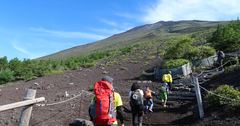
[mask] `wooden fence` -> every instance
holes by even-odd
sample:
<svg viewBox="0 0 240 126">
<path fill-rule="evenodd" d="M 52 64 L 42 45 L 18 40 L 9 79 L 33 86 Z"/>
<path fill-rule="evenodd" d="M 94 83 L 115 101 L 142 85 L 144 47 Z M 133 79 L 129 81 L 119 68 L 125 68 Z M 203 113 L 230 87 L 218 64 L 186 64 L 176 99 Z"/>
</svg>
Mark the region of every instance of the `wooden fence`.
<svg viewBox="0 0 240 126">
<path fill-rule="evenodd" d="M 30 119 L 32 111 L 33 105 L 36 103 L 40 102 L 45 101 L 45 98 L 44 97 L 36 98 L 35 100 L 36 90 L 28 89 L 24 98 L 24 101 L 14 103 L 0 106 L 0 112 L 16 108 L 21 107 L 22 107 L 22 110 L 18 126 L 28 126 L 29 124 Z"/>
</svg>

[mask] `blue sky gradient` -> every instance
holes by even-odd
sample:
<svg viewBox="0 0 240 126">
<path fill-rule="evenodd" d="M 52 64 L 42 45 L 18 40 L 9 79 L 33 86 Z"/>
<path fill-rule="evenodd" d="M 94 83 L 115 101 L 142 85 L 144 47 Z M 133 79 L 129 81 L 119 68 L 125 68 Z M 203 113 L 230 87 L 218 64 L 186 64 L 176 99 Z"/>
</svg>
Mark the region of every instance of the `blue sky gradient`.
<svg viewBox="0 0 240 126">
<path fill-rule="evenodd" d="M 0 58 L 7 56 L 8 61 L 14 58 L 18 58 L 19 60 L 28 59 L 33 59 L 44 56 L 76 46 L 85 44 L 97 41 L 125 31 L 135 27 L 160 21 L 196 20 L 217 21 L 223 21 L 236 20 L 240 13 L 240 8 L 237 6 L 240 5 L 240 1 L 236 0 L 190 0 L 192 1 L 184 0 L 107 0 L 89 0 L 87 1 L 73 0 L 18 0 L 20 1 L 11 0 L 0 0 Z"/>
</svg>

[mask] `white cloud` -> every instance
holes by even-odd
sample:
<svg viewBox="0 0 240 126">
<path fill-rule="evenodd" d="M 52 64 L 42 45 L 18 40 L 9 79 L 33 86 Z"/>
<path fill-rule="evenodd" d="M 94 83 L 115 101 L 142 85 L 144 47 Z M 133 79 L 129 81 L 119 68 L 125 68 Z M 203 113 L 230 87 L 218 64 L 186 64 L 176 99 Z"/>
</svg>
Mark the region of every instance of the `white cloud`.
<svg viewBox="0 0 240 126">
<path fill-rule="evenodd" d="M 117 25 L 116 22 L 111 21 L 103 19 L 104 20 L 100 20 L 103 22 L 107 24 L 112 26 L 116 26 Z"/>
<path fill-rule="evenodd" d="M 125 31 L 123 30 L 119 30 L 115 29 L 111 30 L 107 29 L 92 29 L 90 30 L 104 33 L 113 34 L 117 34 Z"/>
<path fill-rule="evenodd" d="M 238 6 L 240 3 L 238 0 L 227 0 L 229 1 L 223 0 L 190 0 L 192 1 L 186 0 L 158 0 L 155 4 L 148 7 L 143 8 L 143 11 L 147 12 L 146 13 L 146 15 L 142 17 L 142 21 L 150 23 L 153 23 L 159 21 L 169 21 L 174 20 L 172 21 L 185 20 L 207 20 L 211 21 L 220 20 L 234 20 L 232 19 L 226 19 L 227 17 L 236 19 L 239 15 L 238 14 L 240 13 L 240 9 Z"/>
<path fill-rule="evenodd" d="M 119 13 L 113 13 L 118 16 L 123 17 L 130 19 L 136 19 L 136 16 L 132 14 L 128 13 L 121 13 L 117 12 Z"/>
<path fill-rule="evenodd" d="M 26 51 L 23 47 L 17 45 L 16 42 L 12 42 L 11 45 L 12 43 L 13 48 L 21 52 L 22 54 L 23 52 L 26 56 L 25 57 L 27 57 L 27 59 L 30 58 L 28 59 L 33 59 L 43 56 L 43 55 L 36 54 L 31 52 Z M 23 57 L 24 57 L 24 56 L 23 56 Z"/>
<path fill-rule="evenodd" d="M 49 34 L 62 37 L 69 38 L 88 38 L 96 40 L 100 40 L 106 38 L 106 36 L 102 36 L 93 34 L 78 32 L 73 32 L 57 31 L 48 30 L 41 28 L 35 28 L 31 27 L 30 29 L 34 31 L 49 33 Z"/>
</svg>

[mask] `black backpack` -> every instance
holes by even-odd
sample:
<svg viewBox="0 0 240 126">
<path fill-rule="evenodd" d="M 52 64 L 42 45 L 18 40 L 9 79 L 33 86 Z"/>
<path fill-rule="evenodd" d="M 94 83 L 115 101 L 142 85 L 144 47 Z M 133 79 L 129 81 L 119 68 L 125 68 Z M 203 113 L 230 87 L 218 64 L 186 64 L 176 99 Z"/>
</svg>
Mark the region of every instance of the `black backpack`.
<svg viewBox="0 0 240 126">
<path fill-rule="evenodd" d="M 135 90 L 134 92 L 133 90 L 131 96 L 130 101 L 132 106 L 139 106 L 143 105 L 143 99 L 142 95 L 141 95 L 139 90 Z"/>
</svg>

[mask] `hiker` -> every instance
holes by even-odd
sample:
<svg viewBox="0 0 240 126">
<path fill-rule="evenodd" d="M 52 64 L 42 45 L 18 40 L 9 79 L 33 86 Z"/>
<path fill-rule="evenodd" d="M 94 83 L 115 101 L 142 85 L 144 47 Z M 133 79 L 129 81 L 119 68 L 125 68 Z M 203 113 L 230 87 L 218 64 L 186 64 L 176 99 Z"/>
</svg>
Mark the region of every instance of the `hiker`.
<svg viewBox="0 0 240 126">
<path fill-rule="evenodd" d="M 95 126 L 118 126 L 118 123 L 116 117 L 116 113 L 121 122 L 121 126 L 124 126 L 123 119 L 122 105 L 123 105 L 121 97 L 119 93 L 115 92 L 114 93 L 113 84 L 113 78 L 112 78 L 108 76 L 104 76 L 101 81 L 96 82 L 94 86 L 94 94 L 95 94 L 92 99 L 90 108 L 89 109 L 89 113 L 90 117 L 93 122 Z M 111 102 L 113 103 L 109 104 L 109 101 Z M 103 106 L 109 106 L 107 107 L 103 108 L 105 107 Z M 114 95 L 113 96 L 113 97 L 110 96 Z M 100 104 L 97 103 L 100 102 Z M 100 106 L 100 108 L 97 107 Z M 110 116 L 110 117 L 107 116 L 111 115 Z M 111 95 L 108 94 L 113 94 Z M 113 110 L 111 109 L 114 108 Z"/>
<path fill-rule="evenodd" d="M 167 86 L 169 84 L 165 83 L 164 84 L 160 89 L 161 96 L 162 102 L 164 107 L 166 107 L 167 98 L 167 94 L 169 94 L 169 90 Z"/>
<path fill-rule="evenodd" d="M 144 105 L 143 102 L 143 92 L 140 88 L 139 84 L 135 82 L 136 83 L 133 83 L 131 87 L 131 91 L 129 92 L 130 102 L 131 109 L 132 115 L 132 122 L 133 126 L 137 126 L 137 125 L 139 121 L 139 126 L 142 126 L 143 118 Z"/>
<path fill-rule="evenodd" d="M 225 53 L 224 55 L 223 51 L 221 51 L 217 50 L 217 55 L 218 59 L 217 60 L 219 64 L 219 69 L 220 71 L 224 70 L 222 65 L 223 61 L 224 57 L 225 59 Z"/>
<path fill-rule="evenodd" d="M 147 86 L 145 87 L 145 91 L 144 95 L 146 99 L 145 101 L 146 107 L 145 113 L 148 113 L 148 109 L 150 112 L 154 112 L 152 110 L 153 106 L 152 93 L 155 94 L 155 92 L 149 89 L 149 86 Z M 148 108 L 148 104 L 149 100 L 151 104 L 149 110 Z"/>
<path fill-rule="evenodd" d="M 168 84 L 169 88 L 169 90 L 171 90 L 172 84 L 172 80 L 171 71 L 168 71 L 168 74 L 164 74 L 162 78 L 162 80 L 163 82 Z"/>
</svg>

